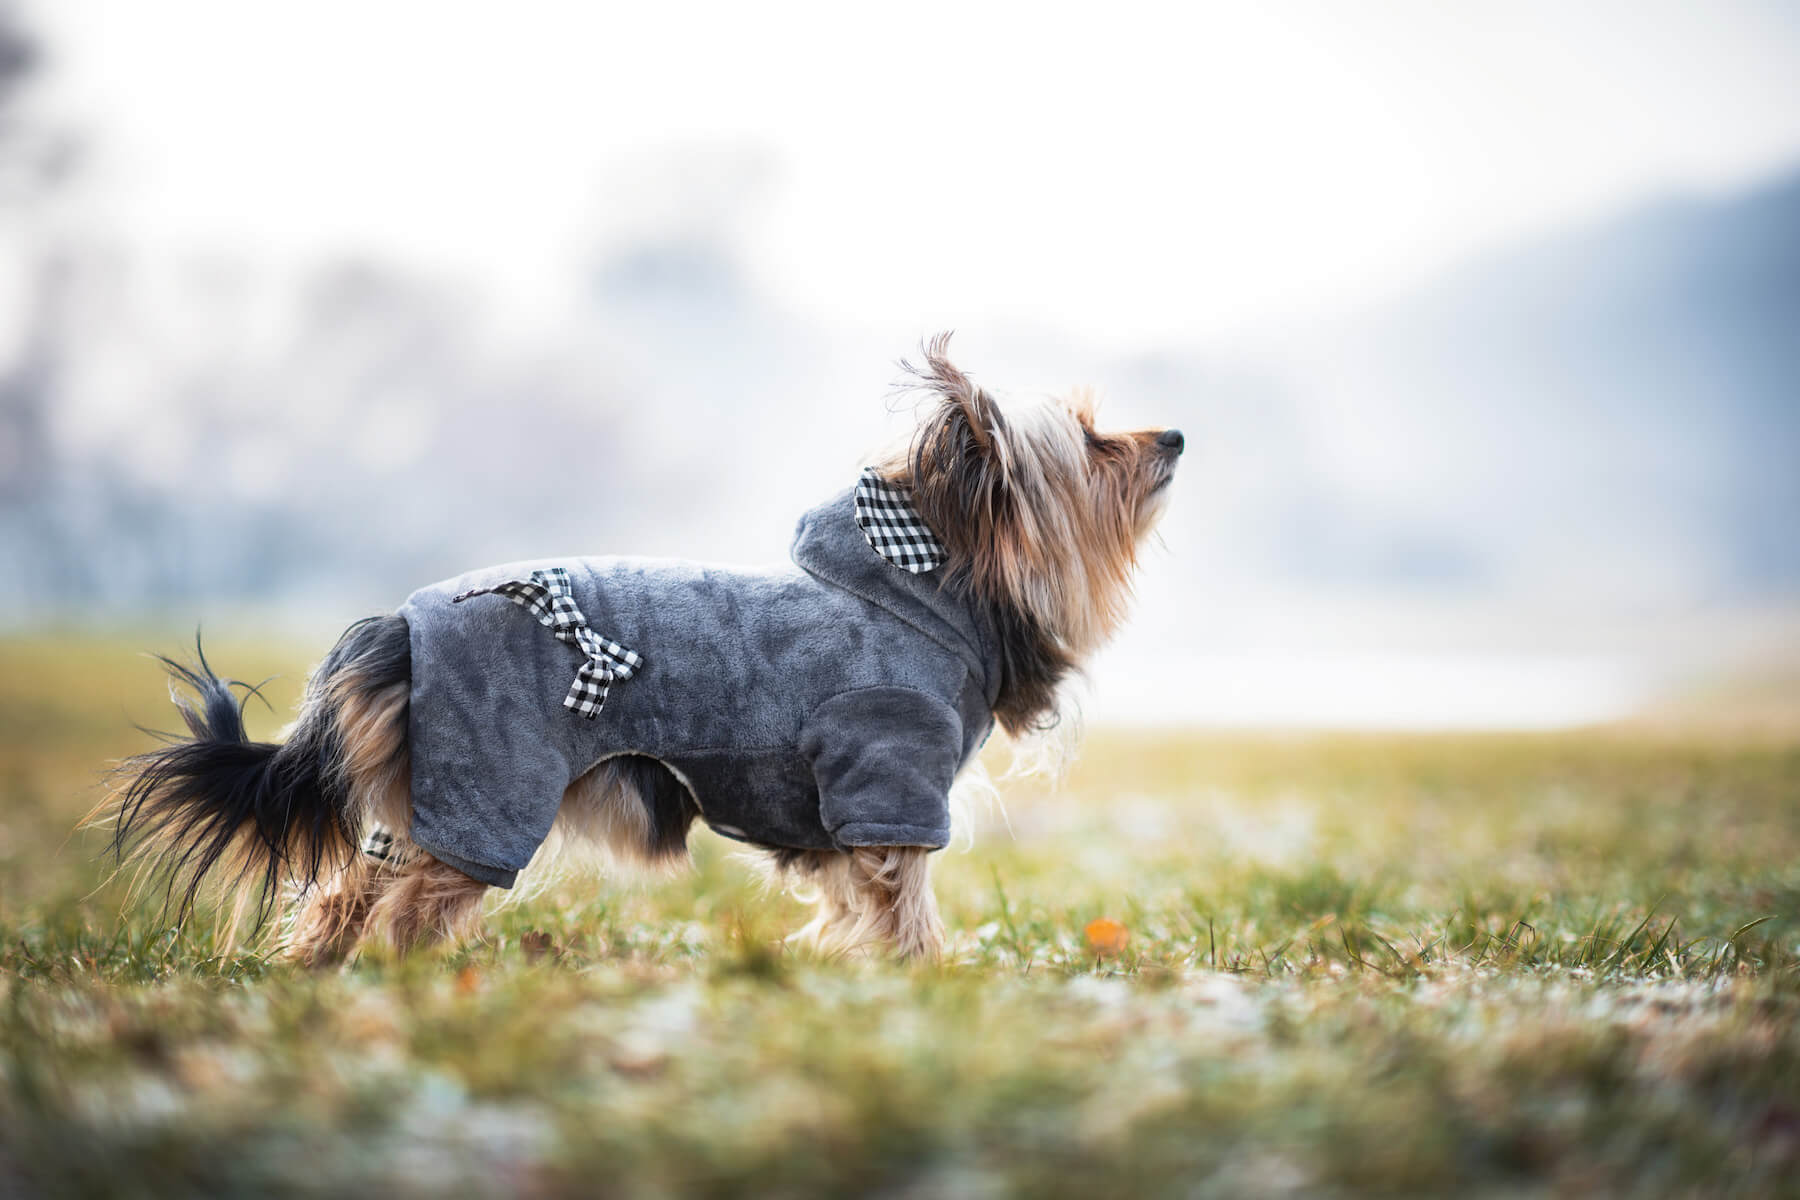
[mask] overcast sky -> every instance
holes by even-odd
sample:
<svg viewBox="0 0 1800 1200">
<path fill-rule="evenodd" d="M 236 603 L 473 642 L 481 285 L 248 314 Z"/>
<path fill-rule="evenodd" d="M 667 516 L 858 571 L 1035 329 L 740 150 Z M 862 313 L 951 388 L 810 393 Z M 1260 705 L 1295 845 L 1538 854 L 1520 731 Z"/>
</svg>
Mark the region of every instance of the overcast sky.
<svg viewBox="0 0 1800 1200">
<path fill-rule="evenodd" d="M 500 284 L 523 315 L 567 297 L 570 261 L 607 243 L 675 229 L 734 243 L 762 284 L 798 311 L 897 331 L 1008 320 L 1074 330 L 1116 347 L 1199 340 L 1394 290 L 1455 257 L 1527 232 L 1609 213 L 1649 193 L 1738 186 L 1800 156 L 1800 7 L 1776 2 L 1239 3 L 1056 5 L 651 4 L 220 0 L 40 0 L 32 10 L 52 41 L 54 105 L 88 135 L 92 212 L 127 243 L 161 251 L 194 249 L 295 265 L 353 251 Z"/>
</svg>

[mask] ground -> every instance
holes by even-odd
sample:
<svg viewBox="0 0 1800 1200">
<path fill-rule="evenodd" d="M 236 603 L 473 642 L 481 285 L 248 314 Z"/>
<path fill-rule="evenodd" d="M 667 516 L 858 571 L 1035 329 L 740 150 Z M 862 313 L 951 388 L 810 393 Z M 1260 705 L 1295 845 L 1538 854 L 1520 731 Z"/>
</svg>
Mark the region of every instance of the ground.
<svg viewBox="0 0 1800 1200">
<path fill-rule="evenodd" d="M 1685 721 L 1558 734 L 1466 736 L 1295 736 L 1097 732 L 1063 785 L 1003 783 L 1004 810 L 977 815 L 974 842 L 939 855 L 936 876 L 955 950 L 943 965 L 811 961 L 780 946 L 805 911 L 792 897 L 765 894 L 728 842 L 697 834 L 693 872 L 646 882 L 567 874 L 491 912 L 486 942 L 447 955 L 310 972 L 275 963 L 257 945 L 224 952 L 203 919 L 179 929 L 104 879 L 100 836 L 71 833 L 109 760 L 149 745 L 131 723 L 172 724 L 157 669 L 133 650 L 162 640 L 0 642 L 0 1194 L 803 1195 L 1723 1194 L 1800 1195 L 1800 737 L 1787 726 L 1730 729 Z M 252 680 L 283 672 L 266 690 L 279 711 L 291 704 L 306 656 L 279 648 L 219 645 L 214 663 Z M 284 718 L 255 714 L 265 735 Z"/>
</svg>

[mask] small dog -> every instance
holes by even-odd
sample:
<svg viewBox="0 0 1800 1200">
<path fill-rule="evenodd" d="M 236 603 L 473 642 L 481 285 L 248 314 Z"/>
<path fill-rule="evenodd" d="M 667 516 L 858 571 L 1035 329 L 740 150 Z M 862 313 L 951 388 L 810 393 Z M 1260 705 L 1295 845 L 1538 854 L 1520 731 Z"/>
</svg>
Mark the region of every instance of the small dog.
<svg viewBox="0 0 1800 1200">
<path fill-rule="evenodd" d="M 790 566 L 754 572 L 657 559 L 581 558 L 493 568 L 420 590 L 398 611 L 354 624 L 310 677 L 298 717 L 280 744 L 250 742 L 231 685 L 206 666 L 164 662 L 199 701 L 176 700 L 193 736 L 132 759 L 102 814 L 113 821 L 115 853 L 143 853 L 187 912 L 205 878 L 224 871 L 236 921 L 252 909 L 259 926 L 293 881 L 300 908 L 283 935 L 286 954 L 305 963 L 329 963 L 368 943 L 404 950 L 472 934 L 489 887 L 510 887 L 554 827 L 632 859 L 660 865 L 683 859 L 692 821 L 766 850 L 777 868 L 810 879 L 820 908 L 803 934 L 832 952 L 882 941 L 903 956 L 936 956 L 943 932 L 928 882 L 929 852 L 949 842 L 949 788 L 996 724 L 1016 736 L 1055 721 L 1060 685 L 1121 623 L 1138 548 L 1162 512 L 1184 441 L 1179 430 L 1099 433 L 1086 395 L 1008 413 L 950 362 L 942 334 L 906 369 L 928 404 L 911 444 L 868 467 L 855 485 L 801 518 Z"/>
</svg>

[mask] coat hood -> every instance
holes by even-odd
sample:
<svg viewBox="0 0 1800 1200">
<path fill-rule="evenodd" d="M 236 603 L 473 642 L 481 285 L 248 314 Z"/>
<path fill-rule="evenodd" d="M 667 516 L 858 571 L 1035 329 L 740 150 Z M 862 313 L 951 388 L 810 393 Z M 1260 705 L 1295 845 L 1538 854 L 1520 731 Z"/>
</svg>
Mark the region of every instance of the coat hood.
<svg viewBox="0 0 1800 1200">
<path fill-rule="evenodd" d="M 974 678 L 980 679 L 990 708 L 998 696 L 1000 675 L 997 637 L 991 623 L 960 589 L 948 583 L 942 569 L 914 574 L 886 560 L 875 549 L 855 520 L 854 489 L 847 489 L 801 516 L 790 553 L 795 564 L 812 576 L 882 608 L 963 659 Z"/>
</svg>

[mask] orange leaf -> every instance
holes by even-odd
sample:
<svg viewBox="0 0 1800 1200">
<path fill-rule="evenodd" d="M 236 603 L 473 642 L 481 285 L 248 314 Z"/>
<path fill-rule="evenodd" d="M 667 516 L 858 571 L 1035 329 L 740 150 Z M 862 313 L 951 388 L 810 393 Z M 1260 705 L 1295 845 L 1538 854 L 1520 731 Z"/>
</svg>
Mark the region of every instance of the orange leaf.
<svg viewBox="0 0 1800 1200">
<path fill-rule="evenodd" d="M 1123 924 L 1110 918 L 1101 917 L 1090 922 L 1084 928 L 1085 938 L 1091 949 L 1100 956 L 1114 956 L 1122 953 L 1129 939 L 1129 932 Z"/>
</svg>

